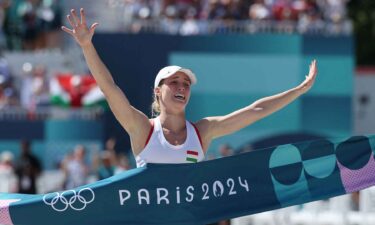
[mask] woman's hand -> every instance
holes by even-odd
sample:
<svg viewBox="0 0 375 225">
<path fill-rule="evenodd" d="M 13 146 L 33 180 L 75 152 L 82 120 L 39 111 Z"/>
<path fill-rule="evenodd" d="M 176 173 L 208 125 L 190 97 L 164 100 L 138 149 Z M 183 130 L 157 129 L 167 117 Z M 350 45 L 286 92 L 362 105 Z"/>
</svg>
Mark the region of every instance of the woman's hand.
<svg viewBox="0 0 375 225">
<path fill-rule="evenodd" d="M 80 11 L 80 16 L 81 18 L 78 17 L 74 9 L 71 9 L 71 14 L 67 16 L 68 21 L 72 28 L 70 29 L 64 26 L 62 26 L 62 30 L 69 34 L 73 36 L 77 43 L 82 47 L 91 43 L 92 38 L 95 30 L 99 23 L 95 23 L 90 26 L 90 28 L 87 27 L 86 20 L 83 8 L 81 8 Z"/>
<path fill-rule="evenodd" d="M 309 73 L 310 74 L 306 75 L 306 79 L 298 86 L 298 88 L 302 93 L 302 94 L 307 92 L 313 85 L 315 81 L 316 77 L 318 70 L 317 72 L 316 60 L 313 60 L 310 65 Z"/>
</svg>

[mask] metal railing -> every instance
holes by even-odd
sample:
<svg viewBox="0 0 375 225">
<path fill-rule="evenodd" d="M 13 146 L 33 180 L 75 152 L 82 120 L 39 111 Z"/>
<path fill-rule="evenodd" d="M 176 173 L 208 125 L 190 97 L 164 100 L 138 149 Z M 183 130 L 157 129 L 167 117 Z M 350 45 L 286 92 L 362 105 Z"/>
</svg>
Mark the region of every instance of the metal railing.
<svg viewBox="0 0 375 225">
<path fill-rule="evenodd" d="M 0 109 L 0 121 L 9 120 L 31 120 L 29 121 L 38 120 L 54 119 L 57 120 L 75 120 L 73 119 L 82 120 L 96 120 L 101 119 L 104 113 L 104 109 L 100 107 L 90 108 L 74 108 L 48 107 L 39 107 L 35 109 L 28 109 L 21 107 L 17 107 L 13 106 L 11 107 L 7 107 Z"/>
<path fill-rule="evenodd" d="M 351 35 L 353 32 L 353 26 L 350 20 L 341 21 L 340 23 L 332 23 L 324 21 L 309 22 L 295 21 L 285 21 L 263 20 L 256 21 L 252 20 L 227 20 L 191 20 L 189 21 L 179 20 L 158 19 L 160 20 L 133 20 L 126 23 L 124 22 L 120 31 L 130 33 L 152 33 L 176 35 L 226 34 L 244 34 L 267 33 L 279 33 L 302 34 L 337 35 Z"/>
</svg>

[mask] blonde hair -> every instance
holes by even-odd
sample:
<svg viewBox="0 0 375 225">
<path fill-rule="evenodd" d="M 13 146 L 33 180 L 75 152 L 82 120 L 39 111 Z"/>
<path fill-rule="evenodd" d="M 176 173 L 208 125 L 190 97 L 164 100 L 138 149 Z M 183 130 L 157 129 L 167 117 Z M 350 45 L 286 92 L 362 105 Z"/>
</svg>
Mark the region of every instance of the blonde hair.
<svg viewBox="0 0 375 225">
<path fill-rule="evenodd" d="M 161 111 L 160 108 L 159 97 L 154 93 L 156 92 L 153 92 L 153 101 L 151 107 L 151 116 L 154 118 L 158 116 L 158 114 L 159 116 Z M 159 87 L 164 83 L 164 79 L 160 81 L 158 87 Z"/>
<path fill-rule="evenodd" d="M 153 118 L 157 117 L 160 113 L 160 109 L 159 98 L 154 92 L 153 97 L 153 101 L 151 107 L 151 113 Z"/>
</svg>

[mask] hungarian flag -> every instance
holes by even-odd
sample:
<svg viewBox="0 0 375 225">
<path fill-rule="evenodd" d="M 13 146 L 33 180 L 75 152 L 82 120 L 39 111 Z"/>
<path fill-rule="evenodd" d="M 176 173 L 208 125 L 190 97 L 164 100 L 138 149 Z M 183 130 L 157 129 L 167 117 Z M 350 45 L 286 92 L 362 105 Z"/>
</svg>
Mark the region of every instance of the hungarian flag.
<svg viewBox="0 0 375 225">
<path fill-rule="evenodd" d="M 51 79 L 50 84 L 51 100 L 52 104 L 67 107 L 72 107 L 76 108 L 81 107 L 89 107 L 98 106 L 107 107 L 107 105 L 104 94 L 102 92 L 91 75 L 83 75 L 63 74 L 59 74 Z"/>
</svg>

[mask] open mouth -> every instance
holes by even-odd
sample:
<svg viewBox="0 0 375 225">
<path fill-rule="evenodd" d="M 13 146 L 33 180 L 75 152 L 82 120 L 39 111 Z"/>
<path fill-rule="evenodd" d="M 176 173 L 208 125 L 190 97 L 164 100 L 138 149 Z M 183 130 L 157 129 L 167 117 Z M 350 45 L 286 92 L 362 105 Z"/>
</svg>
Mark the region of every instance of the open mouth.
<svg viewBox="0 0 375 225">
<path fill-rule="evenodd" d="M 174 97 L 179 100 L 181 101 L 185 101 L 185 96 L 181 94 L 176 94 Z"/>
</svg>

